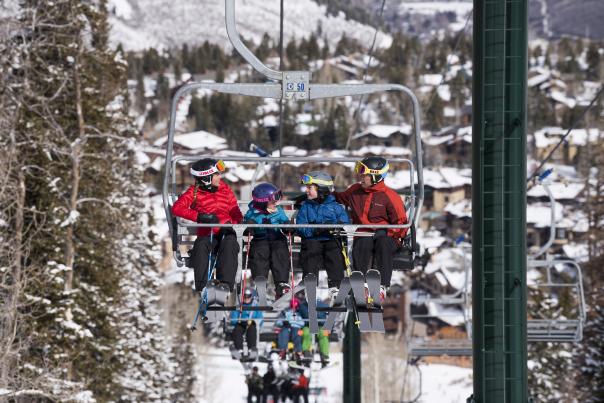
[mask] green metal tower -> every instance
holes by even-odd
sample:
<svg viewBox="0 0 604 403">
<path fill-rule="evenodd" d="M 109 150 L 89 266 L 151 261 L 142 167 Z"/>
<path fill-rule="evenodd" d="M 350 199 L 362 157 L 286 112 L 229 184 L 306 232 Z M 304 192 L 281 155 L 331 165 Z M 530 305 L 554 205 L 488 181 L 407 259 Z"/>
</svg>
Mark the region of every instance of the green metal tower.
<svg viewBox="0 0 604 403">
<path fill-rule="evenodd" d="M 527 40 L 527 0 L 474 0 L 473 115 L 473 263 L 473 315 L 474 403 L 527 403 L 527 392 L 526 235 L 526 126 Z"/>
<path fill-rule="evenodd" d="M 343 390 L 343 401 L 349 403 L 361 403 L 361 354 L 360 332 L 358 327 L 355 323 L 355 317 L 353 313 L 349 313 L 346 322 L 346 328 L 343 346 L 343 359 L 344 357 L 343 374 L 344 381 Z"/>
</svg>

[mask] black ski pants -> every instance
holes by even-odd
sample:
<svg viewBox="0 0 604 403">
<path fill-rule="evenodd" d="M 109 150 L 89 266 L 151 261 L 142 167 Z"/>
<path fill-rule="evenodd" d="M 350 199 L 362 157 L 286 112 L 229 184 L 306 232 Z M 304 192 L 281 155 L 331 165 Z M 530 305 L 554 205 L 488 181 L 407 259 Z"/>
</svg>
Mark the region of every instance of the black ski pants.
<svg viewBox="0 0 604 403">
<path fill-rule="evenodd" d="M 253 280 L 259 276 L 268 278 L 269 269 L 272 274 L 276 289 L 280 283 L 288 283 L 289 267 L 289 251 L 287 241 L 283 239 L 270 240 L 266 239 L 252 239 L 250 247 L 250 266 Z"/>
<path fill-rule="evenodd" d="M 232 336 L 234 345 L 237 350 L 243 350 L 243 337 L 245 333 L 248 349 L 256 349 L 256 339 L 257 335 L 256 322 L 251 321 L 251 323 L 240 321 L 235 325 Z"/>
<path fill-rule="evenodd" d="M 191 252 L 190 261 L 194 270 L 195 284 L 196 291 L 202 291 L 207 282 L 208 267 L 209 261 L 209 254 L 212 253 L 212 257 L 217 259 L 215 268 L 216 272 L 216 278 L 221 282 L 228 284 L 232 291 L 234 284 L 237 271 L 237 255 L 239 251 L 239 245 L 237 241 L 235 233 L 231 230 L 226 230 L 214 235 L 211 243 L 210 236 L 198 237 L 195 241 L 194 246 Z"/>
<path fill-rule="evenodd" d="M 354 270 L 365 273 L 370 269 L 373 261 L 373 267 L 379 271 L 381 276 L 381 285 L 390 286 L 393 268 L 393 257 L 398 248 L 397 242 L 392 238 L 388 236 L 382 236 L 378 237 L 358 237 L 354 239 L 353 246 L 353 264 Z"/>
<path fill-rule="evenodd" d="M 339 287 L 344 276 L 345 264 L 340 243 L 333 239 L 326 240 L 302 239 L 300 259 L 304 277 L 306 274 L 313 273 L 318 277 L 319 269 L 325 268 L 328 278 L 328 287 Z"/>
</svg>

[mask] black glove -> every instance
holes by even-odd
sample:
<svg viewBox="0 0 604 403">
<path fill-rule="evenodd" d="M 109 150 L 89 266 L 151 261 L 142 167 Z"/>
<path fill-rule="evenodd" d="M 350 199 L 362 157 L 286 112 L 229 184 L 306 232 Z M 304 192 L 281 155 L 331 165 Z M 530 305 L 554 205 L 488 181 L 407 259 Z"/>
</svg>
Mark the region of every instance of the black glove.
<svg viewBox="0 0 604 403">
<path fill-rule="evenodd" d="M 377 230 L 376 230 L 373 236 L 373 238 L 379 238 L 383 237 L 388 236 L 388 234 L 387 229 L 379 229 Z"/>
<path fill-rule="evenodd" d="M 265 218 L 262 219 L 262 223 L 265 224 L 271 224 L 270 218 L 263 217 Z"/>
<path fill-rule="evenodd" d="M 281 228 L 283 234 L 288 235 L 294 235 L 296 233 L 296 229 L 294 228 Z"/>
<path fill-rule="evenodd" d="M 220 223 L 218 217 L 214 214 L 212 214 L 198 213 L 197 219 L 197 223 L 212 224 Z"/>
</svg>

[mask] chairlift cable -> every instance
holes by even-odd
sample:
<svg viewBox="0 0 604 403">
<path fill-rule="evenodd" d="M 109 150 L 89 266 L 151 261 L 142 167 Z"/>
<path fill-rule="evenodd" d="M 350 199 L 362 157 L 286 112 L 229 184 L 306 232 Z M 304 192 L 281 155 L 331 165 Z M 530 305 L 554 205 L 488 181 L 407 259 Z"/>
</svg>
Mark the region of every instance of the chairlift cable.
<svg viewBox="0 0 604 403">
<path fill-rule="evenodd" d="M 377 37 L 378 32 L 381 24 L 379 23 L 382 18 L 386 0 L 382 0 L 382 2 L 380 10 L 378 23 L 376 25 L 373 40 L 369 52 L 369 56 L 363 75 L 363 83 L 365 83 L 367 76 L 368 71 L 373 57 L 373 53 Z M 359 121 L 360 109 L 365 95 L 361 95 L 359 99 L 357 107 L 353 117 L 355 125 L 353 129 L 349 133 L 349 134 L 345 148 L 345 151 L 349 149 L 352 136 L 358 129 L 359 125 Z"/>
<path fill-rule="evenodd" d="M 559 147 L 565 140 L 571 132 L 576 126 L 584 117 L 587 113 L 595 104 L 598 99 L 602 93 L 604 89 L 604 85 L 602 85 L 596 95 L 592 100 L 588 106 L 581 114 L 578 118 L 573 121 L 570 127 L 565 134 L 556 145 L 541 162 L 539 166 L 538 166 L 527 180 L 527 183 L 529 183 L 537 176 L 538 176 L 540 171 L 543 167 L 548 161 Z M 589 135 L 588 140 L 589 142 Z"/>
<path fill-rule="evenodd" d="M 464 26 L 460 32 L 457 39 L 453 49 L 449 55 L 447 56 L 446 63 L 441 79 L 439 83 L 435 88 L 428 103 L 428 106 L 424 109 L 424 113 L 430 110 L 433 104 L 435 98 L 437 94 L 438 88 L 440 88 L 444 82 L 447 71 L 449 67 L 449 56 L 453 55 L 457 50 L 459 46 L 467 28 L 469 26 L 469 22 L 473 14 L 473 8 L 469 13 Z"/>
</svg>

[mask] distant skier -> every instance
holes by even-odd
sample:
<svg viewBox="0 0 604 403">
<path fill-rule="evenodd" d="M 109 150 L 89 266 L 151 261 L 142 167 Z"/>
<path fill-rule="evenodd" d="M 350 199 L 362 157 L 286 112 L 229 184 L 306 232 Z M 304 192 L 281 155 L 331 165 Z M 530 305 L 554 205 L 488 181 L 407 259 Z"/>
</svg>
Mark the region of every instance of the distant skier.
<svg viewBox="0 0 604 403">
<path fill-rule="evenodd" d="M 272 365 L 269 363 L 266 373 L 263 376 L 263 402 L 267 403 L 269 394 L 275 402 L 279 400 L 279 392 L 278 381 L 277 376 Z"/>
<path fill-rule="evenodd" d="M 299 370 L 299 374 L 293 382 L 291 389 L 291 397 L 294 402 L 299 402 L 299 398 L 302 397 L 305 403 L 309 403 L 309 386 L 310 380 L 305 373 L 305 370 Z"/>
<path fill-rule="evenodd" d="M 231 223 L 236 224 L 241 222 L 243 218 L 234 193 L 227 184 L 222 181 L 221 173 L 225 171 L 224 161 L 207 158 L 196 161 L 190 168 L 190 173 L 195 179 L 195 184 L 189 187 L 176 201 L 172 208 L 173 215 L 199 223 Z M 223 288 L 233 289 L 237 268 L 239 246 L 234 231 L 226 228 L 214 228 L 200 227 L 197 231 L 197 236 L 190 257 L 190 263 L 194 270 L 195 286 L 196 291 L 201 292 L 206 285 L 209 259 L 210 252 L 217 259 L 216 266 L 216 277 Z"/>
<path fill-rule="evenodd" d="M 354 184 L 343 192 L 334 192 L 336 200 L 350 208 L 352 221 L 355 224 L 406 224 L 408 220 L 402 199 L 394 190 L 385 185 L 384 181 L 389 169 L 388 161 L 382 157 L 372 156 L 358 161 L 355 167 L 355 171 L 358 175 L 359 183 Z M 353 244 L 353 263 L 354 269 L 366 273 L 372 261 L 376 269 L 380 271 L 381 277 L 380 297 L 383 302 L 386 292 L 386 288 L 390 286 L 393 267 L 393 256 L 402 244 L 401 239 L 406 235 L 407 229 L 377 229 L 372 237 L 356 237 Z"/>
<path fill-rule="evenodd" d="M 248 348 L 248 359 L 252 361 L 258 357 L 256 345 L 257 333 L 257 327 L 261 326 L 263 317 L 262 312 L 250 310 L 233 310 L 230 315 L 230 322 L 234 327 L 232 336 L 233 340 L 233 345 L 231 348 L 231 353 L 234 359 L 241 359 L 243 355 L 243 347 L 244 333 Z M 253 299 L 253 292 L 252 288 L 246 287 L 243 298 L 243 307 L 257 306 L 257 304 Z"/>
<path fill-rule="evenodd" d="M 344 275 L 345 265 L 340 244 L 334 239 L 333 230 L 320 228 L 302 228 L 298 230 L 302 238 L 300 257 L 304 277 L 310 272 L 318 276 L 319 269 L 324 268 L 327 274 L 330 297 L 334 299 Z M 313 171 L 301 176 L 301 184 L 306 185 L 307 200 L 303 202 L 296 218 L 296 224 L 347 224 L 351 222 L 342 204 L 337 203 L 335 198 L 331 193 L 333 189 L 333 179 L 328 173 L 321 171 Z"/>
<path fill-rule="evenodd" d="M 248 386 L 248 395 L 247 402 L 250 403 L 255 402 L 259 403 L 262 402 L 263 382 L 263 378 L 260 376 L 259 371 L 257 366 L 253 366 L 251 374 L 246 376 L 246 382 Z"/>
<path fill-rule="evenodd" d="M 268 277 L 269 269 L 272 274 L 276 291 L 276 299 L 291 289 L 288 283 L 289 265 L 289 253 L 286 236 L 280 229 L 258 228 L 252 228 L 253 237 L 250 247 L 250 265 L 253 279 L 259 276 Z M 252 200 L 249 204 L 249 208 L 244 218 L 245 223 L 260 224 L 286 224 L 290 222 L 282 207 L 277 205 L 282 196 L 281 191 L 271 183 L 262 183 L 253 188 L 252 195 Z"/>
</svg>

